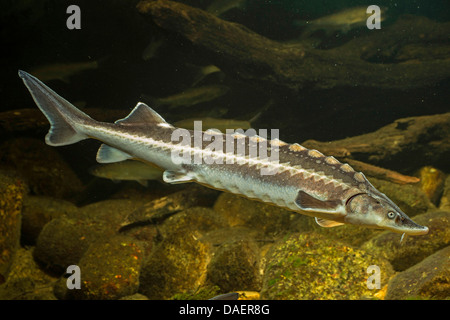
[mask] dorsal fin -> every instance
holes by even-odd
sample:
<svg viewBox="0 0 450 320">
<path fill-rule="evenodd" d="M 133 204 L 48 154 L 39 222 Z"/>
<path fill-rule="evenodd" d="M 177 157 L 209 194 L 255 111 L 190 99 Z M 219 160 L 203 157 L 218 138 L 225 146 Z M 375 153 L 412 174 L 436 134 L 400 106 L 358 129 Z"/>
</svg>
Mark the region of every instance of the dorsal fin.
<svg viewBox="0 0 450 320">
<path fill-rule="evenodd" d="M 147 124 L 156 124 L 167 123 L 159 114 L 147 105 L 141 102 L 139 102 L 130 113 L 127 117 L 115 121 L 116 124 L 126 125 Z"/>
</svg>

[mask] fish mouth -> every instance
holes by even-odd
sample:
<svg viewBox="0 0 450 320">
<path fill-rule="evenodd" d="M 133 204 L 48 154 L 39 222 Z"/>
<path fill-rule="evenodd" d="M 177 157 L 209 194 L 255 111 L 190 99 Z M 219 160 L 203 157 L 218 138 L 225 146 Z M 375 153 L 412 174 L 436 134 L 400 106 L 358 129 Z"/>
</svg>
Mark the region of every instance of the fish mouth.
<svg viewBox="0 0 450 320">
<path fill-rule="evenodd" d="M 402 233 L 409 235 L 424 235 L 428 233 L 429 232 L 429 228 L 425 226 L 416 225 L 415 227 L 411 227 L 399 228 L 398 227 L 386 228 L 389 229 L 391 231 L 398 233 Z"/>
</svg>

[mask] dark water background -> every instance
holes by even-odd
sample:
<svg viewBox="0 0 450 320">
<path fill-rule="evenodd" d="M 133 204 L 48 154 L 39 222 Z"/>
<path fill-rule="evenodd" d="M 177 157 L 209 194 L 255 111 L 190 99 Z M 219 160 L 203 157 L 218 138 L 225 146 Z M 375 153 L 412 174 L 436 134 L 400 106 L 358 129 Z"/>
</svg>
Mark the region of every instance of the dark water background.
<svg viewBox="0 0 450 320">
<path fill-rule="evenodd" d="M 133 182 L 117 183 L 91 176 L 89 169 L 96 164 L 96 154 L 101 142 L 90 139 L 68 146 L 53 148 L 42 145 L 49 126 L 40 126 L 26 130 L 3 130 L 1 121 L 6 111 L 30 108 L 39 112 L 28 91 L 17 75 L 19 69 L 29 72 L 36 67 L 58 63 L 69 65 L 78 62 L 98 61 L 100 67 L 71 75 L 69 83 L 57 79 L 44 82 L 66 100 L 86 108 L 100 108 L 105 116 L 118 113 L 117 119 L 125 117 L 137 103 L 147 96 L 158 98 L 178 93 L 191 87 L 194 78 L 193 67 L 214 64 L 214 59 L 181 36 L 161 29 L 140 14 L 136 8 L 138 0 L 1 0 L 0 5 L 0 34 L 3 55 L 0 63 L 0 171 L 7 171 L 16 164 L 23 172 L 11 170 L 12 174 L 29 173 L 30 195 L 37 195 L 35 202 L 25 199 L 29 212 L 34 213 L 33 202 L 37 209 L 37 221 L 44 220 L 39 211 L 40 205 L 50 212 L 64 212 L 65 208 L 58 201 L 49 206 L 45 196 L 53 200 L 67 199 L 79 206 L 73 210 L 77 227 L 72 228 L 72 217 L 53 218 L 68 224 L 48 230 L 49 245 L 40 245 L 42 261 L 59 266 L 52 258 L 52 244 L 67 253 L 68 262 L 82 238 L 78 231 L 89 234 L 93 229 L 82 219 L 95 216 L 99 222 L 93 223 L 93 228 L 122 221 L 130 208 L 129 199 L 135 205 L 186 189 L 195 203 L 201 196 L 190 184 L 170 185 L 151 180 L 147 189 Z M 151 298 L 162 299 L 157 290 L 168 288 L 167 298 L 178 292 L 162 280 L 172 278 L 176 282 L 186 274 L 197 274 L 197 265 L 183 271 L 187 259 L 211 261 L 214 254 L 198 252 L 197 230 L 226 235 L 226 241 L 207 240 L 220 250 L 230 243 L 234 246 L 230 253 L 237 263 L 228 265 L 219 261 L 217 274 L 235 274 L 248 259 L 237 254 L 242 246 L 235 235 L 250 237 L 248 260 L 259 277 L 261 271 L 251 255 L 262 256 L 258 247 L 273 242 L 293 230 L 300 231 L 300 242 L 289 240 L 287 262 L 291 260 L 291 252 L 298 253 L 309 244 L 309 231 L 313 230 L 311 243 L 318 243 L 310 269 L 298 268 L 306 264 L 301 254 L 294 271 L 332 275 L 320 298 L 328 299 L 329 289 L 335 286 L 345 299 L 353 297 L 350 289 L 338 288 L 335 267 L 342 256 L 352 256 L 350 262 L 359 269 L 361 265 L 348 248 L 335 239 L 352 239 L 352 245 L 359 246 L 371 237 L 371 231 L 335 228 L 328 233 L 312 228 L 306 217 L 295 217 L 269 209 L 255 201 L 249 201 L 218 192 L 207 199 L 216 206 L 203 214 L 202 203 L 189 214 L 183 212 L 176 228 L 169 222 L 161 234 L 157 229 L 164 224 L 139 229 L 129 238 L 132 244 L 142 240 L 149 252 L 162 247 L 177 258 L 164 260 L 158 255 L 147 265 L 137 258 L 130 263 L 129 251 L 114 250 L 100 258 L 94 255 L 95 267 L 83 269 L 83 276 L 91 271 L 95 280 L 119 273 L 109 272 L 109 267 L 122 266 L 124 272 L 141 263 L 146 272 L 137 275 L 142 291 Z M 204 79 L 199 85 L 221 84 L 230 88 L 228 93 L 214 100 L 193 106 L 170 109 L 159 105 L 150 105 L 169 122 L 204 116 L 248 120 L 261 113 L 252 124 L 255 129 L 279 129 L 279 139 L 291 143 L 308 140 L 331 141 L 373 132 L 401 118 L 450 112 L 450 78 L 408 89 L 337 86 L 327 89 L 307 87 L 295 92 L 246 82 L 222 67 L 222 77 L 215 74 Z M 450 21 L 450 0 L 417 1 L 405 0 L 376 2 L 323 0 L 247 0 L 245 6 L 227 11 L 220 18 L 244 25 L 251 30 L 275 41 L 296 42 L 304 30 L 295 21 L 313 20 L 347 8 L 374 5 L 390 8 L 381 28 L 388 28 L 404 15 L 423 16 L 440 23 Z M 389 233 L 377 248 L 384 253 L 389 248 L 400 273 L 448 244 L 448 212 L 436 208 L 417 186 L 405 186 L 379 181 L 380 185 L 397 197 L 432 230 L 428 238 L 407 237 L 401 248 L 400 235 Z M 433 166 L 438 169 L 442 183 L 450 171 L 450 162 L 443 156 L 434 163 L 427 163 L 431 158 L 411 150 L 403 150 L 406 156 L 394 158 L 385 168 L 413 176 L 423 166 Z M 363 27 L 326 37 L 317 50 L 325 50 L 337 47 L 370 31 Z M 427 284 L 437 292 L 442 288 L 448 291 L 444 257 L 433 255 L 432 263 L 426 265 L 428 275 L 437 270 L 445 276 Z M 81 30 L 69 30 L 66 26 L 68 5 L 78 5 L 81 10 Z M 146 61 L 142 58 L 143 51 L 154 39 L 164 39 L 164 45 L 153 59 Z M 446 43 L 431 43 L 445 52 L 438 58 L 448 61 L 450 29 Z M 182 0 L 186 4 L 204 9 L 214 0 Z M 110 235 L 106 233 L 92 240 L 93 245 L 109 243 Z M 26 223 L 34 227 L 36 220 L 19 218 L 18 229 Z M 299 286 L 310 298 L 309 292 L 315 282 L 305 283 L 311 286 Z M 33 243 L 24 231 L 21 239 L 27 245 Z M 94 287 L 101 298 L 111 296 L 102 294 L 104 286 Z M 222 227 L 222 217 L 230 213 L 230 222 Z M 19 293 L 8 297 L 20 297 L 25 290 L 19 286 Z M 375 62 L 388 65 L 394 62 L 381 59 Z M 109 205 L 105 199 L 124 200 Z M 415 282 L 420 277 L 403 272 Z M 166 278 L 158 274 L 152 279 L 152 272 L 169 274 Z M 26 287 L 34 281 L 23 277 Z M 231 280 L 244 287 L 237 276 Z M 109 284 L 121 283 L 115 276 Z M 267 277 L 268 284 L 279 276 Z M 442 290 L 441 296 L 448 299 L 449 295 Z M 399 297 L 409 298 L 409 291 Z M 292 278 L 303 279 L 295 272 Z M 348 268 L 349 277 L 356 272 Z M 0 284 L 4 281 L 0 269 Z M 115 263 L 104 263 L 107 258 Z"/>
<path fill-rule="evenodd" d="M 55 63 L 67 63 L 99 60 L 101 67 L 74 75 L 68 83 L 57 80 L 46 82 L 50 87 L 71 102 L 82 101 L 88 107 L 124 110 L 124 116 L 141 98 L 142 94 L 157 97 L 162 97 L 182 91 L 190 86 L 192 78 L 188 65 L 207 65 L 212 63 L 187 41 L 178 35 L 170 34 L 145 20 L 136 9 L 137 1 L 65 1 L 42 0 L 38 1 L 2 1 L 1 20 L 1 35 L 3 46 L 3 54 L 0 79 L 1 109 L 6 110 L 35 107 L 29 94 L 17 75 L 18 68 L 27 71 L 33 67 Z M 216 100 L 189 108 L 180 108 L 172 112 L 153 106 L 169 122 L 196 116 L 210 109 L 225 110 L 224 118 L 248 119 L 259 112 L 271 98 L 276 97 L 276 105 L 263 112 L 253 125 L 257 128 L 280 128 L 280 140 L 293 143 L 312 139 L 330 141 L 373 131 L 402 117 L 444 113 L 450 111 L 449 102 L 450 81 L 446 80 L 421 87 L 403 90 L 391 89 L 336 87 L 332 89 L 318 90 L 305 89 L 292 93 L 261 89 L 234 78 L 225 72 L 224 84 L 231 88 L 229 93 Z M 254 31 L 274 40 L 284 41 L 295 40 L 301 32 L 293 21 L 313 19 L 347 8 L 368 4 L 363 1 L 296 1 L 292 0 L 266 1 L 251 1 L 242 9 L 234 8 L 222 15 L 224 19 L 242 24 Z M 409 14 L 425 16 L 435 21 L 444 22 L 449 20 L 450 5 L 449 1 L 378 1 L 376 5 L 389 7 L 388 19 L 382 23 L 382 29 L 401 15 Z M 168 39 L 167 44 L 157 58 L 147 61 L 142 60 L 142 52 L 155 36 Z M 68 30 L 66 26 L 66 8 L 73 3 L 81 8 L 81 30 Z M 80 152 L 72 147 L 71 159 L 79 157 L 79 161 L 93 162 L 94 151 Z M 190 5 L 206 8 L 211 1 L 183 1 Z M 213 77 L 208 81 L 214 84 L 218 80 Z M 356 37 L 359 33 L 350 33 L 348 37 Z"/>
</svg>

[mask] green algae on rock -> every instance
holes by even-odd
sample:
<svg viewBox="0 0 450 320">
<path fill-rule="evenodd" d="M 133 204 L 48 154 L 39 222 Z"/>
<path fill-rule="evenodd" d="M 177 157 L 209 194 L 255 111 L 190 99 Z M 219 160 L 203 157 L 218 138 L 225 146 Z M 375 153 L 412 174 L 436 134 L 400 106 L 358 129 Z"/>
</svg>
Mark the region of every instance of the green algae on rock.
<svg viewBox="0 0 450 320">
<path fill-rule="evenodd" d="M 384 231 L 381 230 L 363 227 L 361 226 L 346 224 L 331 228 L 325 228 L 318 225 L 313 217 L 299 215 L 300 217 L 288 228 L 291 230 L 298 233 L 309 232 L 313 232 L 317 234 L 320 234 L 327 238 L 342 242 L 354 247 L 358 247 L 372 237 Z"/>
<path fill-rule="evenodd" d="M 21 219 L 21 213 L 24 196 L 28 193 L 28 189 L 24 182 L 13 175 L 2 170 L 0 173 L 0 235 L 0 284 L 6 281 L 7 274 L 15 253 L 19 247 L 20 241 Z"/>
<path fill-rule="evenodd" d="M 17 251 L 12 262 L 6 283 L 0 286 L 0 300 L 55 300 L 56 298 L 53 293 L 53 286 L 57 279 L 49 275 L 40 269 L 38 265 L 34 260 L 32 254 L 32 249 L 27 249 L 20 247 Z"/>
<path fill-rule="evenodd" d="M 81 191 L 83 187 L 80 180 L 58 152 L 57 150 L 46 145 L 43 141 L 31 138 L 16 138 L 18 139 L 9 140 L 3 143 L 0 148 L 0 156 L 4 163 L 15 168 L 18 172 L 26 181 L 33 193 L 37 195 L 45 195 L 57 198 L 69 199 Z"/>
<path fill-rule="evenodd" d="M 103 240 L 107 240 L 118 232 L 122 221 L 125 215 L 143 204 L 143 201 L 136 201 L 125 199 L 116 199 L 101 201 L 85 206 L 74 211 L 69 211 L 68 214 L 52 220 L 44 226 L 37 239 L 34 255 L 37 260 L 43 263 L 44 266 L 57 272 L 64 271 L 69 265 L 76 264 L 91 244 L 97 241 Z"/>
<path fill-rule="evenodd" d="M 450 295 L 450 247 L 449 246 L 436 252 L 425 259 L 421 262 L 402 272 L 393 277 L 389 283 L 387 293 L 385 299 L 447 299 Z"/>
<path fill-rule="evenodd" d="M 168 299 L 178 293 L 182 293 L 197 289 L 204 284 L 207 265 L 211 259 L 212 249 L 210 245 L 205 244 L 198 240 L 199 233 L 185 229 L 185 232 L 176 232 L 164 238 L 164 240 L 154 248 L 142 267 L 139 280 L 140 282 L 139 292 L 145 295 L 150 299 Z"/>
<path fill-rule="evenodd" d="M 199 238 L 211 231 L 222 228 L 227 226 L 226 221 L 211 208 L 199 207 L 191 207 L 170 217 L 161 224 L 159 228 L 162 237 L 172 237 L 173 235 L 180 234 L 187 232 L 193 232 Z"/>
<path fill-rule="evenodd" d="M 171 300 L 207 300 L 216 296 L 221 292 L 219 287 L 217 286 L 205 286 L 196 290 L 192 290 L 182 293 L 175 294 L 175 295 L 171 297 Z"/>
<path fill-rule="evenodd" d="M 392 267 L 387 260 L 367 251 L 351 247 L 338 241 L 327 239 L 320 235 L 312 233 L 293 234 L 278 242 L 266 256 L 267 261 L 266 265 L 261 298 L 266 299 L 349 299 L 376 298 L 375 294 L 380 290 L 370 290 L 366 284 L 369 277 L 367 270 L 369 266 L 375 265 L 380 268 L 381 276 L 381 288 L 385 286 L 393 273 Z"/>
<path fill-rule="evenodd" d="M 68 215 L 75 214 L 78 209 L 74 204 L 65 200 L 53 198 L 46 196 L 29 196 L 24 199 L 22 214 L 22 224 L 21 235 L 23 243 L 28 244 L 35 244 L 37 238 L 43 227 L 53 219 L 58 218 L 64 215 Z"/>
<path fill-rule="evenodd" d="M 98 201 L 81 207 L 77 216 L 79 218 L 85 218 L 99 220 L 114 224 L 119 228 L 121 222 L 122 222 L 126 215 L 139 208 L 148 202 L 144 200 L 128 199 L 107 199 L 109 200 Z"/>
<path fill-rule="evenodd" d="M 239 290 L 258 291 L 261 289 L 261 283 L 262 279 L 260 271 L 260 266 L 259 249 L 254 240 L 246 239 L 248 240 L 230 241 L 221 245 L 215 252 L 208 267 L 208 273 L 207 277 L 208 281 L 220 287 L 221 292 L 231 292 Z"/>
<path fill-rule="evenodd" d="M 440 209 L 450 211 L 450 174 L 446 179 L 442 196 L 440 200 L 439 207 Z"/>
<path fill-rule="evenodd" d="M 69 265 L 77 264 L 80 259 L 91 244 L 102 239 L 107 240 L 116 232 L 108 224 L 90 219 L 74 219 L 64 216 L 53 220 L 46 224 L 39 235 L 34 252 L 35 259 L 41 263 L 46 268 L 55 272 L 64 272 Z"/>
<path fill-rule="evenodd" d="M 420 185 L 421 189 L 427 196 L 433 204 L 438 205 L 439 201 L 439 197 L 440 197 L 444 188 L 445 180 L 446 176 L 445 173 L 438 169 L 431 166 L 425 166 L 420 169 L 418 173 L 420 177 Z"/>
<path fill-rule="evenodd" d="M 390 232 L 384 232 L 374 237 L 362 245 L 363 249 L 383 257 L 390 261 L 396 271 L 402 271 L 412 266 L 438 250 L 450 244 L 450 211 L 434 210 L 421 215 L 415 216 L 415 221 L 430 228 L 429 234 L 419 237 L 407 236 L 400 242 L 400 235 Z"/>
<path fill-rule="evenodd" d="M 222 193 L 219 197 L 214 205 L 214 210 L 226 220 L 230 226 L 243 226 L 259 230 L 268 236 L 271 236 L 286 232 L 293 220 L 294 220 L 300 216 L 298 213 L 292 212 L 282 208 L 247 199 L 241 196 L 237 196 L 229 193 Z"/>
<path fill-rule="evenodd" d="M 116 236 L 106 241 L 100 241 L 92 244 L 88 249 L 80 260 L 78 264 L 81 271 L 81 289 L 66 290 L 68 298 L 83 299 L 117 299 L 137 293 L 139 285 L 139 279 L 140 269 L 143 262 L 144 252 L 142 244 L 131 237 L 123 236 Z"/>
<path fill-rule="evenodd" d="M 219 192 L 202 186 L 193 186 L 176 192 L 175 192 L 165 196 L 159 197 L 151 201 L 148 201 L 139 208 L 133 211 L 123 219 L 122 225 L 127 228 L 133 225 L 147 223 L 160 223 L 175 213 L 186 210 L 193 207 L 210 207 L 213 203 Z"/>
</svg>

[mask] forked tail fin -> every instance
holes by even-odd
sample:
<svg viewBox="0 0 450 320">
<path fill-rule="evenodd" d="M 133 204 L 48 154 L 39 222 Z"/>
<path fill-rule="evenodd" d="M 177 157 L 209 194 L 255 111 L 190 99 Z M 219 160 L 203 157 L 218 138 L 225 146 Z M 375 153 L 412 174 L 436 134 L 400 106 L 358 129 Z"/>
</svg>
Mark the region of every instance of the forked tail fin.
<svg viewBox="0 0 450 320">
<path fill-rule="evenodd" d="M 19 69 L 18 74 L 31 94 L 36 104 L 46 117 L 50 123 L 51 127 L 45 139 L 47 144 L 53 146 L 61 146 L 75 143 L 88 137 L 77 129 L 78 124 L 89 122 L 94 120 L 67 101 L 35 77 Z"/>
</svg>

